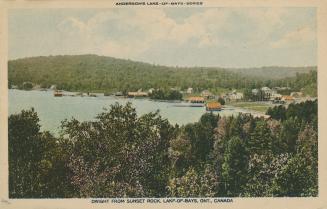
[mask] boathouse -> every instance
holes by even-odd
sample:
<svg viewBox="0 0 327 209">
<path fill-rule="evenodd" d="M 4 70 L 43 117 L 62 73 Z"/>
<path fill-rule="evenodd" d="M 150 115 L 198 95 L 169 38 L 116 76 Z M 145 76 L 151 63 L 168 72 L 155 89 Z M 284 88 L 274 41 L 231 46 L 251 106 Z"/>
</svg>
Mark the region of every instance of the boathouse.
<svg viewBox="0 0 327 209">
<path fill-rule="evenodd" d="M 205 101 L 204 97 L 189 97 L 187 100 L 192 103 L 204 103 Z"/>
<path fill-rule="evenodd" d="M 280 100 L 291 103 L 292 102 L 294 102 L 294 97 L 293 96 L 286 95 L 282 96 L 282 99 Z"/>
<path fill-rule="evenodd" d="M 128 92 L 128 97 L 132 98 L 139 97 L 147 97 L 148 95 L 148 93 L 146 92 Z"/>
<path fill-rule="evenodd" d="M 222 105 L 218 102 L 208 102 L 206 105 L 206 110 L 209 111 L 220 111 L 222 107 Z"/>
</svg>

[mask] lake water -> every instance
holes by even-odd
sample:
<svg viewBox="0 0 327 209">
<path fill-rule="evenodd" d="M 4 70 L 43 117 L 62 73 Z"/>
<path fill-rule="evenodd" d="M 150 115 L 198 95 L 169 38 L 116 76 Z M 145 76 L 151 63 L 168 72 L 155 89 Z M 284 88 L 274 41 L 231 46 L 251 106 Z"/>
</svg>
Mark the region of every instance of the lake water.
<svg viewBox="0 0 327 209">
<path fill-rule="evenodd" d="M 33 91 L 9 90 L 9 114 L 19 113 L 22 109 L 29 109 L 33 107 L 38 114 L 42 130 L 48 130 L 54 133 L 58 132 L 62 120 L 74 118 L 81 121 L 92 120 L 99 113 L 103 112 L 103 108 L 109 108 L 111 104 L 113 104 L 117 102 L 121 104 L 126 104 L 127 102 L 131 102 L 133 107 L 135 107 L 138 114 L 139 115 L 159 110 L 162 117 L 168 119 L 170 123 L 181 125 L 198 121 L 202 115 L 206 112 L 205 107 L 177 107 L 176 103 L 153 101 L 146 99 L 117 98 L 112 96 L 107 96 L 99 95 L 96 97 L 80 97 L 78 96 L 74 97 L 68 96 L 58 97 L 54 97 L 52 91 Z M 219 112 L 220 115 L 230 115 L 237 114 L 240 112 L 249 112 L 243 109 L 235 109 L 227 108 Z"/>
</svg>

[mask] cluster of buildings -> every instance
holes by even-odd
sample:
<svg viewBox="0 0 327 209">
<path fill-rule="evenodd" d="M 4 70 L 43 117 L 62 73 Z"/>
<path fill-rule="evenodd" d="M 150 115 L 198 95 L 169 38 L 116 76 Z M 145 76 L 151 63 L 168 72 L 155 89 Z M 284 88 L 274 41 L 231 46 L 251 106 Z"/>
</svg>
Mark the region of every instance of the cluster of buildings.
<svg viewBox="0 0 327 209">
<path fill-rule="evenodd" d="M 252 89 L 252 94 L 257 97 L 254 97 L 261 101 L 270 101 L 273 103 L 281 103 L 281 104 L 285 103 L 289 103 L 294 101 L 295 99 L 295 97 L 302 97 L 304 93 L 300 92 L 293 92 L 289 95 L 282 95 L 278 93 L 278 91 L 285 90 L 291 90 L 287 87 L 275 87 L 271 89 L 272 88 L 267 87 L 263 87 L 260 89 Z"/>
<path fill-rule="evenodd" d="M 252 89 L 252 94 L 261 101 L 269 101 L 276 104 L 282 104 L 296 102 L 300 102 L 302 101 L 314 99 L 308 96 L 306 98 L 303 92 L 291 92 L 289 87 L 277 87 L 271 88 L 267 87 L 263 87 L 260 89 Z M 289 94 L 290 95 L 283 95 L 277 92 L 284 92 L 282 91 L 290 92 Z M 259 97 L 257 95 L 261 94 Z"/>
<path fill-rule="evenodd" d="M 239 101 L 243 100 L 244 96 L 243 93 L 239 92 L 238 92 L 235 90 L 232 91 L 227 93 L 223 93 L 221 96 L 221 98 L 222 98 L 227 102 L 232 102 Z"/>
<path fill-rule="evenodd" d="M 288 95 L 283 95 L 277 92 L 290 91 L 290 87 L 276 87 L 272 88 L 266 87 L 261 87 L 263 88 L 256 89 L 252 89 L 250 94 L 251 94 L 249 99 L 249 94 L 246 99 L 244 93 L 233 90 L 229 92 L 224 93 L 218 96 L 217 95 L 213 95 L 210 91 L 206 90 L 205 90 L 201 92 L 201 96 L 200 98 L 196 97 L 190 97 L 191 100 L 195 102 L 203 101 L 212 99 L 216 101 L 219 97 L 220 98 L 224 99 L 227 103 L 231 102 L 244 101 L 246 100 L 251 101 L 268 101 L 277 104 L 281 104 L 290 103 L 296 101 L 303 100 L 305 95 L 301 92 L 292 92 Z M 188 88 L 186 92 L 186 93 L 190 94 L 194 93 L 192 88 Z M 307 99 L 309 98 L 304 98 Z"/>
<path fill-rule="evenodd" d="M 193 104 L 200 104 L 204 105 L 208 101 L 216 100 L 216 101 L 220 98 L 224 99 L 224 101 L 228 103 L 230 102 L 245 101 L 245 100 L 252 101 L 269 101 L 276 104 L 281 104 L 294 102 L 296 99 L 303 98 L 303 92 L 291 92 L 290 95 L 283 95 L 277 92 L 285 90 L 291 90 L 287 87 L 273 87 L 275 88 L 264 87 L 257 89 L 252 89 L 250 93 L 250 99 L 249 96 L 245 97 L 244 93 L 233 90 L 229 92 L 223 93 L 220 95 L 215 95 L 208 90 L 204 90 L 199 94 L 197 96 L 193 96 L 195 92 L 194 92 L 193 88 L 190 87 L 185 90 L 179 92 L 186 96 L 185 100 Z M 127 92 L 127 96 L 131 98 L 142 97 L 147 97 L 156 89 L 152 88 L 147 91 L 142 91 L 142 89 L 134 92 Z M 114 95 L 119 96 L 123 93 L 119 92 Z M 214 104 L 218 107 L 220 105 Z M 177 89 L 171 89 L 174 90 L 179 90 Z"/>
<path fill-rule="evenodd" d="M 232 92 L 223 93 L 220 95 L 215 95 L 209 91 L 208 90 L 204 90 L 200 93 L 200 97 L 204 98 L 204 100 L 218 100 L 218 98 L 222 98 L 223 99 L 227 102 L 240 101 L 244 99 L 244 96 L 242 92 L 238 92 L 235 90 L 230 91 Z M 186 92 L 187 94 L 191 94 L 193 93 L 193 89 L 192 88 L 188 88 Z"/>
</svg>

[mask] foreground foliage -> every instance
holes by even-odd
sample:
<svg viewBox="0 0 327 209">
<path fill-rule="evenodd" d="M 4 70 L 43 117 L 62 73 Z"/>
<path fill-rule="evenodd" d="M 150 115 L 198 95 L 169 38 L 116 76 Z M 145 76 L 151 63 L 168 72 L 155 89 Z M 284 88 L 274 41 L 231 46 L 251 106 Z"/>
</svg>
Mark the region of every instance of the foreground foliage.
<svg viewBox="0 0 327 209">
<path fill-rule="evenodd" d="M 223 117 L 209 113 L 203 115 L 198 122 L 181 127 L 173 126 L 166 120 L 160 117 L 159 113 L 151 113 L 138 117 L 134 108 L 129 104 L 123 106 L 116 104 L 97 116 L 93 121 L 81 122 L 75 119 L 63 121 L 61 135 L 57 138 L 46 132 L 41 132 L 38 117 L 34 109 L 9 116 L 9 190 L 11 198 L 84 197 L 168 197 L 265 196 L 318 196 L 318 145 L 317 122 L 317 101 L 291 105 L 287 108 L 277 107 L 267 112 L 271 114 L 271 119 L 254 118 L 250 115 L 242 114 L 235 117 Z"/>
</svg>

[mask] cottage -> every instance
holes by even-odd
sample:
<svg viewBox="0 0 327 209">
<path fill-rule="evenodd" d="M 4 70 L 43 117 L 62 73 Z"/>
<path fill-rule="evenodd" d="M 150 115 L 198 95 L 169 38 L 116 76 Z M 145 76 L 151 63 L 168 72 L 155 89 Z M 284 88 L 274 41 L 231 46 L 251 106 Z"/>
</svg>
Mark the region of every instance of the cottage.
<svg viewBox="0 0 327 209">
<path fill-rule="evenodd" d="M 192 103 L 204 103 L 205 101 L 206 100 L 202 97 L 189 97 L 187 100 Z"/>
<path fill-rule="evenodd" d="M 235 90 L 233 90 L 233 91 L 226 94 L 221 94 L 221 96 L 220 97 L 224 99 L 227 102 L 233 101 L 237 101 L 242 100 L 244 95 L 243 94 L 243 93 L 238 92 Z"/>
<path fill-rule="evenodd" d="M 252 89 L 252 91 L 251 91 L 253 95 L 257 95 L 259 92 L 259 90 L 257 89 Z"/>
<path fill-rule="evenodd" d="M 62 97 L 63 95 L 62 91 L 58 90 L 55 90 L 54 93 L 54 97 Z"/>
<path fill-rule="evenodd" d="M 273 93 L 271 96 L 271 100 L 276 99 L 281 99 L 282 97 L 282 95 L 277 93 Z"/>
<path fill-rule="evenodd" d="M 205 90 L 201 92 L 201 96 L 207 99 L 214 97 L 213 96 L 213 95 L 210 91 L 206 90 Z"/>
<path fill-rule="evenodd" d="M 284 104 L 285 102 L 286 101 L 282 100 L 282 95 L 280 94 L 274 94 L 270 97 L 270 101 L 275 104 Z"/>
<path fill-rule="evenodd" d="M 270 99 L 274 94 L 277 94 L 277 90 L 273 89 L 271 89 L 268 87 L 262 87 L 261 90 L 264 94 L 264 96 L 266 99 Z"/>
<path fill-rule="evenodd" d="M 147 97 L 148 95 L 148 93 L 147 92 L 143 92 L 137 91 L 139 92 L 128 92 L 128 96 L 129 98 L 142 97 Z"/>
<path fill-rule="evenodd" d="M 193 92 L 193 88 L 188 88 L 186 92 L 188 94 L 192 94 Z"/>
<path fill-rule="evenodd" d="M 290 102 L 294 102 L 294 97 L 293 96 L 285 95 L 283 96 L 282 97 L 281 101 Z"/>
<path fill-rule="evenodd" d="M 268 87 L 262 87 L 261 90 L 265 92 L 270 92 L 272 90 Z"/>
<path fill-rule="evenodd" d="M 243 93 L 238 92 L 234 92 L 236 93 L 231 93 L 233 94 L 229 95 L 229 99 L 233 101 L 235 101 L 243 99 Z"/>
<path fill-rule="evenodd" d="M 297 98 L 302 97 L 303 97 L 303 93 L 301 92 L 291 92 L 290 96 Z"/>
<path fill-rule="evenodd" d="M 252 95 L 256 97 L 253 97 L 254 100 L 261 101 L 266 101 L 270 100 L 273 94 L 277 94 L 277 91 L 275 90 L 273 90 L 268 87 L 263 87 L 259 89 L 252 89 Z"/>
<path fill-rule="evenodd" d="M 220 111 L 222 107 L 222 105 L 218 102 L 208 102 L 206 105 L 206 110 L 209 111 Z"/>
<path fill-rule="evenodd" d="M 280 104 L 278 103 L 282 104 L 286 102 L 281 100 L 282 99 L 282 95 L 277 93 L 273 93 L 270 97 L 270 101 L 273 103 Z"/>
</svg>

